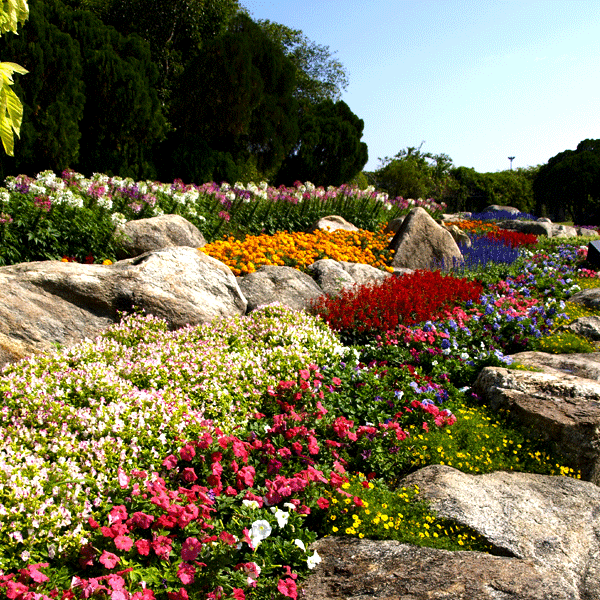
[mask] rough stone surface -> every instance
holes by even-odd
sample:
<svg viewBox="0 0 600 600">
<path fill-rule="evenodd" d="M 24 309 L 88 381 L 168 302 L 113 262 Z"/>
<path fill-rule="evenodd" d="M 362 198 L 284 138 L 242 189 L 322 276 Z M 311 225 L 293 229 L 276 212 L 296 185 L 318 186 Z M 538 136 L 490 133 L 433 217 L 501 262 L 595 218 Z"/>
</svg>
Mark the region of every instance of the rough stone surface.
<svg viewBox="0 0 600 600">
<path fill-rule="evenodd" d="M 180 215 L 167 214 L 161 216 L 127 222 L 117 230 L 120 242 L 119 259 L 132 258 L 148 252 L 174 246 L 185 246 L 197 248 L 205 245 L 206 241 L 200 230 Z"/>
<path fill-rule="evenodd" d="M 443 225 L 451 234 L 457 245 L 459 246 L 471 247 L 471 240 L 467 234 L 457 226 L 449 223 Z"/>
<path fill-rule="evenodd" d="M 308 308 L 311 302 L 323 295 L 323 291 L 309 275 L 291 267 L 281 266 L 263 266 L 253 273 L 237 278 L 241 290 L 248 303 L 247 310 L 249 312 L 262 305 L 279 302 L 295 310 L 304 310 Z"/>
<path fill-rule="evenodd" d="M 173 328 L 210 321 L 216 317 L 245 313 L 246 302 L 230 269 L 220 262 L 195 249 L 187 247 L 171 247 L 106 266 L 51 261 L 24 263 L 0 268 L 0 364 L 16 361 L 28 355 L 46 350 L 57 344 L 67 346 L 78 342 L 87 337 L 92 338 L 118 319 L 118 312 L 138 307 L 151 314 L 167 319 Z"/>
<path fill-rule="evenodd" d="M 593 341 L 600 341 L 600 317 L 596 316 L 589 316 L 587 317 L 581 317 L 568 324 L 565 328 L 566 329 L 581 336 Z"/>
<path fill-rule="evenodd" d="M 355 285 L 355 280 L 342 266 L 340 262 L 330 259 L 320 259 L 308 267 L 315 281 L 324 293 L 331 296 L 336 295 L 342 290 Z"/>
<path fill-rule="evenodd" d="M 494 205 L 490 205 L 485 208 L 481 212 L 485 213 L 490 212 L 507 212 L 513 214 L 519 214 L 521 211 L 517 208 L 509 206 Z"/>
<path fill-rule="evenodd" d="M 471 212 L 460 212 L 462 213 L 446 214 L 442 214 L 441 218 L 443 222 L 447 222 L 460 221 L 470 218 L 472 214 Z"/>
<path fill-rule="evenodd" d="M 421 496 L 430 501 L 432 507 L 439 515 L 470 527 L 485 537 L 493 547 L 506 555 L 535 562 L 540 568 L 558 575 L 562 581 L 562 588 L 570 591 L 572 598 L 600 598 L 600 575 L 597 563 L 600 558 L 600 488 L 590 483 L 571 478 L 512 472 L 497 472 L 481 475 L 469 475 L 447 466 L 435 465 L 420 470 L 405 479 L 403 485 L 418 485 Z"/>
<path fill-rule="evenodd" d="M 556 224 L 551 224 L 552 232 L 552 237 L 561 238 L 577 237 L 578 233 L 575 227 Z"/>
<path fill-rule="evenodd" d="M 552 600 L 578 599 L 560 576 L 539 566 L 532 560 L 496 556 L 475 552 L 455 552 L 414 546 L 393 541 L 374 541 L 365 539 L 328 537 L 318 541 L 314 546 L 323 560 L 303 584 L 302 597 L 306 600 Z"/>
<path fill-rule="evenodd" d="M 391 220 L 387 224 L 384 230 L 385 233 L 395 234 L 398 230 L 402 224 L 406 216 L 401 216 Z"/>
<path fill-rule="evenodd" d="M 578 227 L 576 228 L 578 236 L 594 237 L 598 235 L 597 230 L 596 228 L 592 229 L 584 227 Z"/>
<path fill-rule="evenodd" d="M 357 263 L 335 261 L 330 259 L 320 259 L 308 267 L 311 272 L 314 279 L 323 292 L 328 295 L 335 295 L 344 289 L 357 285 L 361 285 L 380 282 L 391 275 L 386 272 L 369 265 Z"/>
<path fill-rule="evenodd" d="M 486 367 L 480 373 L 473 387 L 476 392 L 495 410 L 504 408 L 517 417 L 522 423 L 542 436 L 556 443 L 563 454 L 580 470 L 584 479 L 600 485 L 600 383 L 564 373 L 556 374 L 513 370 L 497 367 Z"/>
<path fill-rule="evenodd" d="M 576 293 L 569 298 L 569 301 L 580 304 L 588 308 L 592 309 L 596 309 L 600 308 L 600 288 L 591 288 L 582 290 Z"/>
<path fill-rule="evenodd" d="M 531 234 L 548 237 L 552 237 L 553 225 L 552 223 L 548 223 L 536 221 L 516 220 L 506 220 L 498 222 L 498 226 L 502 229 L 505 229 L 527 234 Z"/>
<path fill-rule="evenodd" d="M 578 353 L 558 355 L 547 353 L 530 351 L 528 352 L 523 352 L 512 355 L 513 360 L 520 364 L 536 368 L 548 373 L 574 375 L 581 378 L 600 381 L 600 353 Z"/>
<path fill-rule="evenodd" d="M 330 231 L 334 231 L 340 229 L 350 231 L 358 231 L 358 228 L 351 223 L 345 220 L 343 217 L 335 215 L 330 215 L 320 219 L 309 228 L 307 232 L 313 232 L 317 230 Z"/>
<path fill-rule="evenodd" d="M 451 234 L 434 220 L 423 208 L 418 207 L 411 210 L 390 243 L 390 248 L 394 253 L 392 264 L 393 268 L 427 269 L 444 264 L 451 264 L 457 261 L 462 262 L 462 255 Z"/>
</svg>

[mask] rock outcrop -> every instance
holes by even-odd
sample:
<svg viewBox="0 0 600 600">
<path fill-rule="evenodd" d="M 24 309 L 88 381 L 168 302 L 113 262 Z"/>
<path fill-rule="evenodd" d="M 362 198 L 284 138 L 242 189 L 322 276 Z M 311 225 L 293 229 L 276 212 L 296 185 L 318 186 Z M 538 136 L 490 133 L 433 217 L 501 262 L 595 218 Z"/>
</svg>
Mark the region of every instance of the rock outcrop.
<svg viewBox="0 0 600 600">
<path fill-rule="evenodd" d="M 435 221 L 423 208 L 418 207 L 411 210 L 390 243 L 390 249 L 395 253 L 391 264 L 395 268 L 422 269 L 429 269 L 446 265 L 450 265 L 463 260 L 461 252 L 449 231 L 439 225 Z"/>
<path fill-rule="evenodd" d="M 328 537 L 318 541 L 314 546 L 322 558 L 322 562 L 302 585 L 302 597 L 306 600 L 428 600 L 437 599 L 460 600 L 575 600 L 583 597 L 573 595 L 557 574 L 540 568 L 534 561 L 495 556 L 477 552 L 453 552 L 404 544 L 394 541 L 381 541 Z"/>
<path fill-rule="evenodd" d="M 539 435 L 555 443 L 562 454 L 580 471 L 583 478 L 600 486 L 600 383 L 565 373 L 536 372 L 515 370 L 497 367 L 486 367 L 479 374 L 473 388 L 493 410 L 506 409 L 522 423 Z"/>
<path fill-rule="evenodd" d="M 380 282 L 391 275 L 370 265 L 340 261 L 336 261 L 329 259 L 320 259 L 308 267 L 315 281 L 324 293 L 328 295 L 335 295 L 344 289 L 357 285 L 361 285 Z"/>
<path fill-rule="evenodd" d="M 281 266 L 263 266 L 253 273 L 237 278 L 241 290 L 247 301 L 247 311 L 250 312 L 259 306 L 276 302 L 280 302 L 296 310 L 304 310 L 308 308 L 311 302 L 317 299 L 323 294 L 322 290 L 309 275 L 291 267 Z"/>
<path fill-rule="evenodd" d="M 335 231 L 340 229 L 348 231 L 358 231 L 357 227 L 340 216 L 335 215 L 332 215 L 321 218 L 307 230 L 311 233 L 318 230 L 329 231 Z"/>
<path fill-rule="evenodd" d="M 118 311 L 128 311 L 135 307 L 167 319 L 173 328 L 210 321 L 216 317 L 244 314 L 247 303 L 231 271 L 220 262 L 193 248 L 185 247 L 171 247 L 106 266 L 51 261 L 24 263 L 0 268 L 0 364 L 21 359 L 25 356 L 52 348 L 58 344 L 66 346 L 76 343 L 87 337 L 93 338 L 119 318 Z"/>
<path fill-rule="evenodd" d="M 497 223 L 500 228 L 527 234 L 533 234 L 538 236 L 542 236 L 550 238 L 553 236 L 553 224 L 538 221 L 520 220 L 504 220 Z"/>
<path fill-rule="evenodd" d="M 120 248 L 118 258 L 120 259 L 133 258 L 147 252 L 174 246 L 184 246 L 197 248 L 205 245 L 206 241 L 200 230 L 182 216 L 169 214 L 151 218 L 129 221 L 117 228 L 116 233 Z"/>
</svg>

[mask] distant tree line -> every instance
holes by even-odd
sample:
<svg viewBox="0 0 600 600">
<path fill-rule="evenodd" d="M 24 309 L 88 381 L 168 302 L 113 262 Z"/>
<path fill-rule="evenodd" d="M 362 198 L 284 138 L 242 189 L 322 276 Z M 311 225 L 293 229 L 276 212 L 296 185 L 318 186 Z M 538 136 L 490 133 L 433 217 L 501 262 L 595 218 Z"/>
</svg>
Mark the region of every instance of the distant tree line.
<svg viewBox="0 0 600 600">
<path fill-rule="evenodd" d="M 532 184 L 538 171 L 537 167 L 501 171 L 490 173 L 480 173 L 471 168 L 454 166 L 451 158 L 445 154 L 434 154 L 423 152 L 420 147 L 407 147 L 393 157 L 381 159 L 379 168 L 373 172 L 365 173 L 368 182 L 394 197 L 400 196 L 404 198 L 433 198 L 438 202 L 446 202 L 449 211 L 462 211 L 479 212 L 489 205 L 497 205 L 512 206 L 524 212 L 532 212 L 535 206 Z"/>
<path fill-rule="evenodd" d="M 18 77 L 13 89 L 24 105 L 21 139 L 15 142 L 15 157 L 0 156 L 0 176 L 49 170 L 60 171 L 69 167 L 88 175 L 94 172 L 167 181 L 177 178 L 192 182 L 269 179 L 270 183 L 291 185 L 297 179 L 309 180 L 318 185 L 339 185 L 358 175 L 368 159 L 366 144 L 361 140 L 364 124 L 339 97 L 347 84 L 346 70 L 327 48 L 309 41 L 300 31 L 267 21 L 254 22 L 235 0 L 29 0 L 30 18 L 18 36 L 8 32 L 2 39 L 3 57 L 24 67 L 30 73 Z"/>
</svg>

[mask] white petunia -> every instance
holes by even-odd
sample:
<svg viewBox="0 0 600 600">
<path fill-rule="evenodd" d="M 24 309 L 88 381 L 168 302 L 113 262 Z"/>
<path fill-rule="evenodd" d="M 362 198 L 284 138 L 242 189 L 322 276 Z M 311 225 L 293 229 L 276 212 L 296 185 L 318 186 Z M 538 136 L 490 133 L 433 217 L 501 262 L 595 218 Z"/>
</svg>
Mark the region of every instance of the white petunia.
<svg viewBox="0 0 600 600">
<path fill-rule="evenodd" d="M 322 560 L 320 556 L 318 554 L 315 550 L 314 554 L 307 559 L 307 565 L 309 569 L 314 569 Z"/>
</svg>

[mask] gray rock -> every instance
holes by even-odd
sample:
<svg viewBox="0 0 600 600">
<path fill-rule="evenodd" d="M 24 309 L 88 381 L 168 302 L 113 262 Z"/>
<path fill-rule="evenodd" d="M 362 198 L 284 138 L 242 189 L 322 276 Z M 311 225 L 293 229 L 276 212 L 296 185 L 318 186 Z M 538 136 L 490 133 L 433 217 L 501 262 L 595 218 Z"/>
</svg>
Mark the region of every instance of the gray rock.
<svg viewBox="0 0 600 600">
<path fill-rule="evenodd" d="M 185 246 L 197 248 L 205 245 L 206 241 L 199 229 L 180 215 L 166 214 L 161 216 L 127 222 L 116 230 L 120 246 L 118 259 L 132 258 L 148 252 L 174 246 Z"/>
<path fill-rule="evenodd" d="M 358 231 L 358 228 L 344 219 L 343 217 L 335 215 L 330 215 L 320 219 L 310 227 L 307 231 L 311 233 L 317 230 L 330 231 L 334 231 L 340 229 L 350 231 Z"/>
<path fill-rule="evenodd" d="M 450 222 L 461 221 L 470 218 L 472 214 L 471 212 L 460 212 L 462 213 L 448 214 L 442 214 L 441 218 L 443 222 Z"/>
<path fill-rule="evenodd" d="M 551 219 L 550 219 L 546 217 L 541 217 L 537 219 L 537 222 L 550 223 L 552 223 Z"/>
<path fill-rule="evenodd" d="M 490 212 L 507 212 L 513 214 L 519 214 L 521 211 L 517 208 L 509 206 L 494 205 L 490 205 L 483 209 L 481 212 L 485 213 Z"/>
<path fill-rule="evenodd" d="M 576 334 L 593 341 L 600 341 L 600 317 L 596 316 L 589 316 L 585 317 L 581 317 L 568 324 L 565 328 L 566 329 Z"/>
<path fill-rule="evenodd" d="M 343 261 L 339 263 L 346 272 L 351 276 L 357 285 L 362 285 L 381 282 L 389 277 L 390 273 L 387 272 L 367 264 L 357 263 Z"/>
<path fill-rule="evenodd" d="M 330 259 L 322 259 L 317 261 L 308 267 L 312 274 L 316 282 L 321 289 L 323 293 L 331 296 L 335 296 L 342 290 L 355 285 L 355 280 L 342 266 L 340 262 Z"/>
<path fill-rule="evenodd" d="M 600 488 L 591 483 L 570 478 L 511 472 L 497 472 L 481 475 L 469 475 L 447 466 L 436 465 L 424 468 L 406 478 L 402 483 L 407 486 L 418 485 L 421 497 L 431 502 L 431 506 L 438 515 L 468 526 L 486 538 L 498 552 L 524 560 L 531 560 L 548 573 L 555 573 L 562 581 L 560 587 L 570 593 L 572 598 L 600 598 L 600 580 L 596 564 L 600 557 L 600 525 L 597 518 L 600 513 Z"/>
<path fill-rule="evenodd" d="M 418 207 L 411 210 L 390 243 L 390 248 L 394 253 L 392 264 L 393 268 L 428 269 L 438 267 L 443 264 L 450 265 L 463 260 L 462 255 L 451 234 L 436 222 L 423 208 Z"/>
<path fill-rule="evenodd" d="M 302 597 L 308 600 L 431 600 L 435 599 L 462 600 L 570 600 L 579 598 L 558 574 L 540 567 L 532 560 L 495 556 L 477 552 L 453 552 L 404 544 L 396 541 L 377 541 L 353 538 L 327 537 L 313 545 L 323 560 L 302 585 Z"/>
<path fill-rule="evenodd" d="M 517 363 L 538 369 L 547 373 L 552 373 L 558 375 L 565 374 L 574 375 L 581 378 L 600 381 L 600 353 L 588 353 L 578 354 L 578 353 L 558 355 L 540 352 L 529 351 L 531 352 L 523 352 L 512 355 L 511 358 Z"/>
<path fill-rule="evenodd" d="M 193 248 L 185 247 L 171 247 L 106 266 L 51 261 L 24 263 L 0 268 L 0 364 L 16 361 L 30 354 L 42 352 L 58 344 L 68 346 L 87 338 L 93 338 L 119 318 L 118 312 L 138 307 L 149 313 L 168 320 L 173 328 L 210 321 L 214 318 L 245 314 L 246 302 L 230 269 L 222 263 Z"/>
<path fill-rule="evenodd" d="M 343 261 L 341 262 L 329 259 L 322 259 L 317 261 L 308 267 L 322 292 L 328 295 L 335 295 L 344 289 L 357 285 L 362 285 L 372 283 L 377 283 L 387 278 L 391 274 L 370 265 Z"/>
<path fill-rule="evenodd" d="M 445 227 L 451 234 L 457 245 L 459 246 L 471 247 L 471 240 L 467 234 L 457 226 L 450 223 L 443 223 L 443 227 Z"/>
<path fill-rule="evenodd" d="M 552 232 L 552 237 L 560 238 L 564 238 L 577 237 L 577 229 L 574 227 L 556 224 L 551 224 Z"/>
<path fill-rule="evenodd" d="M 537 221 L 511 220 L 506 220 L 504 221 L 499 221 L 498 226 L 503 229 L 520 232 L 521 233 L 531 234 L 552 238 L 553 224 Z"/>
<path fill-rule="evenodd" d="M 568 300 L 575 303 L 580 304 L 590 309 L 600 309 L 600 288 L 591 288 L 582 290 L 572 295 Z"/>
<path fill-rule="evenodd" d="M 597 237 L 598 233 L 597 232 L 597 228 L 589 229 L 591 228 L 582 227 L 578 227 L 576 228 L 578 236 L 593 237 Z"/>
<path fill-rule="evenodd" d="M 395 234 L 398 230 L 402 224 L 405 219 L 405 216 L 401 216 L 391 220 L 387 224 L 384 230 L 385 233 Z"/>
<path fill-rule="evenodd" d="M 253 273 L 237 278 L 241 292 L 248 301 L 247 311 L 250 312 L 259 306 L 279 302 L 295 310 L 304 310 L 308 308 L 311 302 L 323 295 L 323 291 L 309 275 L 291 267 L 283 266 L 263 266 Z"/>
<path fill-rule="evenodd" d="M 495 410 L 506 409 L 522 423 L 541 436 L 556 443 L 561 453 L 581 472 L 582 478 L 600 486 L 600 383 L 571 375 L 512 370 L 496 367 L 486 367 L 481 371 L 472 388 Z"/>
</svg>

